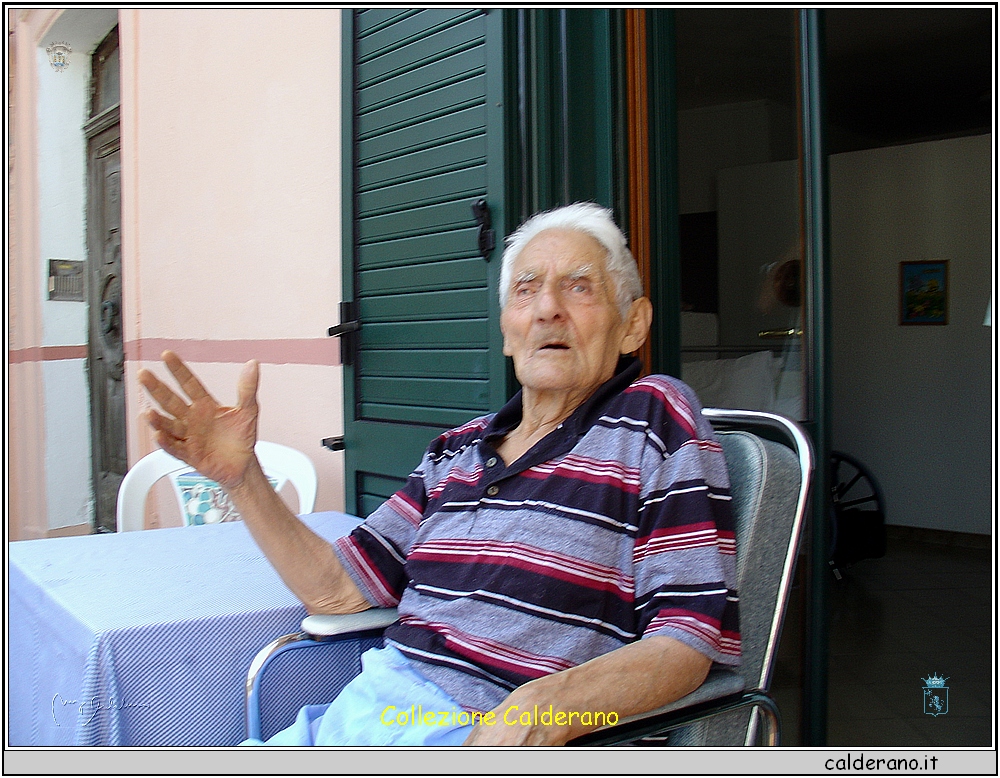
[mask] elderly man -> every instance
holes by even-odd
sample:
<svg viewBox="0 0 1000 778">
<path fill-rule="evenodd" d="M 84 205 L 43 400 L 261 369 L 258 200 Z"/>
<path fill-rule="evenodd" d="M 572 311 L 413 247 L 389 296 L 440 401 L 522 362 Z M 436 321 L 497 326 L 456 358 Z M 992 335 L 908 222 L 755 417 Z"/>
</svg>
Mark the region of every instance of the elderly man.
<svg viewBox="0 0 1000 778">
<path fill-rule="evenodd" d="M 180 398 L 146 370 L 139 380 L 166 413 L 148 412 L 159 445 L 223 485 L 264 553 L 311 613 L 345 613 L 398 605 L 401 620 L 386 631 L 386 647 L 365 653 L 362 673 L 329 705 L 303 708 L 294 726 L 270 743 L 338 745 L 416 744 L 523 745 L 561 744 L 604 723 L 657 708 L 699 687 L 713 662 L 735 665 L 739 658 L 734 536 L 725 463 L 692 391 L 666 375 L 639 378 L 640 364 L 628 355 L 645 342 L 652 317 L 634 261 L 608 211 L 591 204 L 577 204 L 534 216 L 508 238 L 499 282 L 504 346 L 523 389 L 500 410 L 438 436 L 405 486 L 348 536 L 329 545 L 297 519 L 270 488 L 252 451 L 256 436 L 258 367 L 251 361 L 240 374 L 237 407 L 220 407 L 173 353 L 163 357 L 190 402 Z M 418 727 L 400 721 L 416 709 L 436 715 Z"/>
</svg>

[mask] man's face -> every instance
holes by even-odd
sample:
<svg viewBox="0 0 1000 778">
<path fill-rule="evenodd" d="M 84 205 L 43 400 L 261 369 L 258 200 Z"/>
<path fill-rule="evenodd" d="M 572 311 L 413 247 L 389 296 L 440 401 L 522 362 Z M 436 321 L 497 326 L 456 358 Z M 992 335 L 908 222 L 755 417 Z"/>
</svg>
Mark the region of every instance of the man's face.
<svg viewBox="0 0 1000 778">
<path fill-rule="evenodd" d="M 525 388 L 536 392 L 564 392 L 589 394 L 613 375 L 626 335 L 626 327 L 617 308 L 614 284 L 605 267 L 606 249 L 587 233 L 562 229 L 550 229 L 539 233 L 523 249 L 513 265 L 508 300 L 501 314 L 501 327 L 504 337 L 503 353 L 513 358 L 516 375 Z"/>
</svg>

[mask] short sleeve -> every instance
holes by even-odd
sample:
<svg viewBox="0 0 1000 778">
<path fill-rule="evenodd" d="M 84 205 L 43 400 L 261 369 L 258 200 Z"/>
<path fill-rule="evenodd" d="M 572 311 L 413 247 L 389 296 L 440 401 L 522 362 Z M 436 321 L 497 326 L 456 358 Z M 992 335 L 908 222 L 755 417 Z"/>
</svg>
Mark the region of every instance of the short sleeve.
<svg viewBox="0 0 1000 778">
<path fill-rule="evenodd" d="M 386 501 L 349 535 L 335 540 L 332 547 L 349 575 L 369 602 L 376 607 L 393 607 L 397 605 L 408 582 L 405 570 L 406 556 L 414 541 L 426 504 L 425 486 L 420 469 L 411 474 L 405 486 Z"/>
<path fill-rule="evenodd" d="M 428 447 L 419 466 L 409 477 L 405 485 L 377 509 L 349 535 L 334 541 L 333 548 L 349 575 L 369 602 L 376 607 L 396 607 L 409 583 L 405 561 L 416 540 L 417 533 L 432 501 L 430 495 L 435 494 L 435 487 L 446 479 L 454 458 L 479 440 L 480 434 L 492 418 L 491 414 L 473 420 L 462 426 L 439 435 Z"/>
<path fill-rule="evenodd" d="M 693 392 L 681 382 L 664 376 L 650 376 L 633 385 L 632 389 L 646 385 L 650 434 L 643 455 L 638 531 L 633 553 L 637 622 L 637 633 L 643 638 L 659 635 L 675 638 L 723 665 L 739 663 L 740 641 L 735 584 L 735 531 L 727 471 L 722 450 Z"/>
</svg>

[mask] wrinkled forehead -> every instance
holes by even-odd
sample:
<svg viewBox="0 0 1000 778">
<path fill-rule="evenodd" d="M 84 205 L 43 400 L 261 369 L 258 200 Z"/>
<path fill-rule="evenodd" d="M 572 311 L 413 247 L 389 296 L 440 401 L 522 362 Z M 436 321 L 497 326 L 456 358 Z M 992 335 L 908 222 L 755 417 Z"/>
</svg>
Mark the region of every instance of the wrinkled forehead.
<svg viewBox="0 0 1000 778">
<path fill-rule="evenodd" d="M 552 228 L 540 232 L 529 241 L 515 259 L 512 266 L 512 279 L 517 280 L 527 276 L 534 277 L 554 273 L 560 276 L 603 278 L 607 273 L 606 262 L 608 251 L 598 240 L 586 232 L 561 228 Z"/>
</svg>

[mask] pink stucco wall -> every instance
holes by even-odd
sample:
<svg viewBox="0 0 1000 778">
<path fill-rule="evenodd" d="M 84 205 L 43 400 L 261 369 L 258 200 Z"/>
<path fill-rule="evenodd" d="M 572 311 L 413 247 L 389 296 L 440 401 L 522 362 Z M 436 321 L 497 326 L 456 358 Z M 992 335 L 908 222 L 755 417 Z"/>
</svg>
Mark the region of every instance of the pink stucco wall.
<svg viewBox="0 0 1000 778">
<path fill-rule="evenodd" d="M 154 9 L 120 10 L 123 306 L 125 333 L 129 463 L 152 450 L 151 434 L 139 417 L 149 402 L 138 390 L 135 373 L 143 365 L 161 371 L 157 357 L 167 347 L 186 358 L 221 402 L 233 402 L 239 365 L 251 357 L 262 361 L 260 437 L 300 448 L 314 460 L 319 476 L 316 510 L 343 508 L 343 456 L 321 448 L 320 438 L 343 433 L 339 346 L 325 332 L 337 319 L 341 285 L 340 9 Z M 37 255 L 37 209 L 33 74 L 34 48 L 59 10 L 10 11 L 12 110 L 10 230 L 9 354 L 10 404 L 20 412 L 10 425 L 11 539 L 44 535 L 37 503 L 46 468 L 35 430 L 46 419 L 37 388 L 41 347 Z M 154 510 L 150 526 L 161 523 Z"/>
<path fill-rule="evenodd" d="M 42 331 L 40 280 L 37 271 L 38 240 L 37 173 L 37 127 L 34 112 L 12 110 L 9 121 L 8 162 L 9 178 L 7 268 L 7 348 L 8 352 L 7 439 L 8 446 L 7 475 L 10 486 L 8 506 L 8 530 L 10 539 L 42 537 L 47 530 L 45 491 L 44 413 L 40 399 L 42 395 L 41 357 Z M 34 105 L 37 92 L 34 45 L 55 16 L 52 10 L 29 12 L 10 9 L 6 18 L 9 40 L 9 98 L 13 108 L 20 104 Z"/>
<path fill-rule="evenodd" d="M 318 510 L 343 507 L 343 457 L 320 448 L 319 439 L 342 431 L 342 397 L 338 347 L 324 333 L 336 320 L 341 285 L 340 174 L 340 12 L 336 10 L 152 10 L 120 11 L 122 91 L 123 267 L 130 462 L 151 450 L 150 434 L 136 416 L 149 405 L 134 380 L 138 367 L 154 365 L 164 347 L 174 349 L 191 364 L 222 403 L 234 402 L 236 374 L 246 358 L 262 361 L 260 436 L 305 450 L 319 470 Z"/>
</svg>

